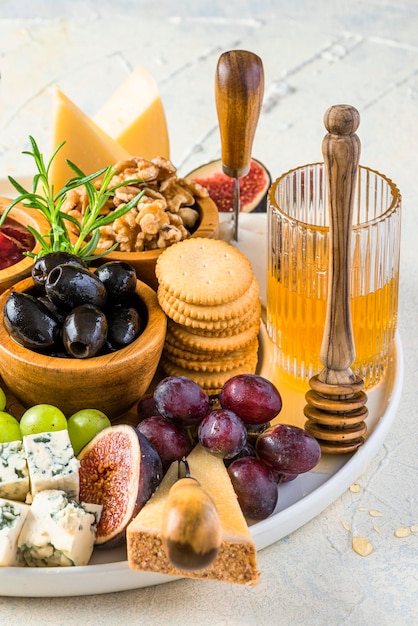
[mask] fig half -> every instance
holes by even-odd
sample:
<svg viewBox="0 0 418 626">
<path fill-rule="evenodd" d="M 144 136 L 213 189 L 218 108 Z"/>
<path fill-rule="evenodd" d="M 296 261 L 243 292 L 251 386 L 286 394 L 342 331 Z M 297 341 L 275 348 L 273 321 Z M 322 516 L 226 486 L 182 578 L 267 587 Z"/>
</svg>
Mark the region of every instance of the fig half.
<svg viewBox="0 0 418 626">
<path fill-rule="evenodd" d="M 229 212 L 233 211 L 234 182 L 230 177 L 223 173 L 222 160 L 215 160 L 201 166 L 187 174 L 187 178 L 191 179 L 205 187 L 208 191 L 211 198 L 215 203 L 220 213 Z M 239 179 L 240 195 L 240 210 L 244 212 L 266 212 L 268 192 L 271 184 L 271 176 L 269 172 L 261 162 L 255 159 L 251 159 L 249 173 L 245 176 Z"/>
<path fill-rule="evenodd" d="M 123 542 L 126 535 L 126 527 L 148 500 L 162 480 L 162 466 L 160 457 L 146 437 L 130 425 L 121 424 L 106 428 L 98 433 L 81 451 L 78 456 L 80 463 L 80 501 L 102 505 L 103 509 L 97 529 L 96 544 L 112 547 Z"/>
</svg>

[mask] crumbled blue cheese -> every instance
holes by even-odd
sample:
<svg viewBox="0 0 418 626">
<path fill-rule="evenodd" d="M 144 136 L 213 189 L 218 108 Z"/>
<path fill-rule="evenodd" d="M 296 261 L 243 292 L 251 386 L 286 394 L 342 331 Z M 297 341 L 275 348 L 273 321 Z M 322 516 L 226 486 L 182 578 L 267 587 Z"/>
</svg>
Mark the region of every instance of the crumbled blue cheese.
<svg viewBox="0 0 418 626">
<path fill-rule="evenodd" d="M 29 505 L 11 500 L 0 498 L 0 566 L 13 566 L 22 565 L 22 561 L 17 546 L 20 532 L 30 509 Z"/>
<path fill-rule="evenodd" d="M 88 565 L 94 546 L 96 534 L 96 520 L 101 508 L 94 504 L 94 512 L 88 512 L 92 505 L 85 505 L 70 499 L 65 491 L 57 490 L 45 490 L 35 495 L 18 540 L 18 547 L 26 565 L 33 567 L 42 567 Z"/>
<path fill-rule="evenodd" d="M 23 437 L 23 444 L 26 454 L 30 480 L 30 490 L 32 498 L 38 493 L 45 490 L 63 490 L 72 498 L 78 500 L 79 494 L 79 462 L 75 456 L 67 430 L 41 433 Z"/>
<path fill-rule="evenodd" d="M 0 498 L 3 498 L 20 501 L 24 501 L 29 491 L 29 475 L 25 453 L 21 441 L 12 441 L 14 442 L 0 443 Z"/>
</svg>

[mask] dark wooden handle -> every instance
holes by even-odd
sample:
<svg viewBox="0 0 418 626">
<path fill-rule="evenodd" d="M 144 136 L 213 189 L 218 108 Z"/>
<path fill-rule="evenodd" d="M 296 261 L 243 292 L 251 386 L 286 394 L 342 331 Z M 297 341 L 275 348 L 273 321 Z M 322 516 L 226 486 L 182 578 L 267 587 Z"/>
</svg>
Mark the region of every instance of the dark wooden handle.
<svg viewBox="0 0 418 626">
<path fill-rule="evenodd" d="M 322 148 L 327 177 L 330 218 L 330 249 L 328 295 L 326 319 L 320 357 L 325 369 L 319 375 L 320 381 L 332 384 L 340 383 L 349 384 L 355 378 L 350 368 L 355 358 L 355 349 L 352 328 L 350 304 L 351 231 L 353 210 L 360 151 L 360 141 L 356 133 L 360 119 L 358 111 L 350 105 L 337 105 L 329 108 L 324 115 L 324 124 L 329 133 L 324 137 Z"/>
<path fill-rule="evenodd" d="M 224 53 L 220 56 L 217 66 L 215 80 L 215 98 L 221 138 L 223 172 L 229 176 L 239 178 L 245 175 L 249 172 L 254 137 L 261 109 L 264 91 L 264 74 L 262 61 L 258 56 L 251 52 L 240 50 L 233 50 Z"/>
</svg>

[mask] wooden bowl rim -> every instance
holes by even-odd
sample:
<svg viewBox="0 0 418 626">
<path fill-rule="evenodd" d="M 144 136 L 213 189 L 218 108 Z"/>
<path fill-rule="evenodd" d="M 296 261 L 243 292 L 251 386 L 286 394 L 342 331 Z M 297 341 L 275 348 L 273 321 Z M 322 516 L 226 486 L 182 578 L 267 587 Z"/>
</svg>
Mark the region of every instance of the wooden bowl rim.
<svg viewBox="0 0 418 626">
<path fill-rule="evenodd" d="M 91 372 L 105 368 L 119 368 L 130 363 L 164 341 L 167 322 L 167 317 L 159 305 L 157 295 L 153 289 L 141 281 L 137 280 L 136 292 L 143 302 L 147 310 L 148 316 L 147 325 L 139 337 L 127 346 L 111 353 L 84 359 L 66 358 L 50 356 L 34 351 L 19 344 L 11 338 L 4 324 L 4 305 L 10 293 L 14 291 L 26 291 L 33 287 L 33 280 L 29 277 L 17 283 L 0 295 L 0 353 L 6 354 L 10 357 L 26 364 L 30 368 L 50 370 L 59 370 L 68 375 L 72 373 Z M 100 377 L 101 371 L 96 374 Z"/>
</svg>

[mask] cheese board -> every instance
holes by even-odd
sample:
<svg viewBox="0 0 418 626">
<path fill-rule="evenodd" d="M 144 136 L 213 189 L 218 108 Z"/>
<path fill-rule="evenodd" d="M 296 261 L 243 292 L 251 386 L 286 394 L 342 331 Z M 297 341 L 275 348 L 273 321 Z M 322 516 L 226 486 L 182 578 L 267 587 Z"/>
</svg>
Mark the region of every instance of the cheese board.
<svg viewBox="0 0 418 626">
<path fill-rule="evenodd" d="M 364 471 L 383 443 L 394 421 L 401 396 L 403 377 L 402 343 L 397 334 L 392 355 L 392 366 L 384 381 L 369 393 L 369 414 L 368 421 L 369 435 L 364 445 L 351 455 L 324 455 L 316 468 L 279 487 L 279 500 L 275 511 L 269 518 L 250 526 L 251 533 L 258 551 L 265 548 L 298 529 L 322 512 L 347 489 Z M 175 578 L 161 574 L 131 570 L 127 564 L 125 547 L 110 549 L 96 549 L 88 566 L 80 567 L 23 568 L 17 567 L 0 568 L 0 583 L 1 595 L 19 597 L 52 597 L 100 594 L 140 588 L 172 582 Z M 283 412 L 280 420 L 299 425 L 304 403 L 304 394 L 282 386 Z M 260 340 L 260 359 L 258 373 L 269 378 L 274 377 L 271 341 L 262 325 Z"/>
<path fill-rule="evenodd" d="M 369 391 L 368 436 L 364 444 L 354 453 L 347 455 L 324 455 L 314 470 L 298 476 L 294 481 L 280 485 L 278 504 L 273 514 L 268 518 L 251 526 L 251 533 L 258 550 L 267 547 L 296 530 L 311 520 L 324 510 L 346 490 L 364 471 L 381 446 L 394 421 L 401 396 L 403 377 L 403 363 L 401 339 L 397 333 L 391 357 L 391 365 L 385 378 L 379 385 Z M 96 548 L 88 566 L 78 567 L 23 568 L 17 567 L 0 568 L 0 592 L 1 596 L 26 597 L 51 597 L 99 594 L 129 590 L 172 582 L 175 578 L 165 575 L 131 570 L 128 565 L 125 546 L 111 549 Z M 278 384 L 283 401 L 283 408 L 278 421 L 302 426 L 304 421 L 303 412 L 305 401 L 303 390 L 288 385 L 286 381 L 281 381 L 275 369 L 273 347 L 263 323 L 260 332 L 260 344 L 258 373 Z M 260 283 L 261 300 L 265 303 L 265 250 L 266 216 L 262 214 L 249 214 L 241 217 L 239 247 L 252 261 L 254 271 Z M 7 181 L 0 181 L 0 195 L 7 196 L 10 191 Z"/>
</svg>

